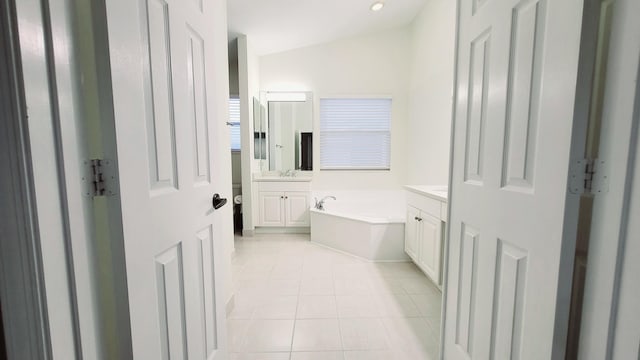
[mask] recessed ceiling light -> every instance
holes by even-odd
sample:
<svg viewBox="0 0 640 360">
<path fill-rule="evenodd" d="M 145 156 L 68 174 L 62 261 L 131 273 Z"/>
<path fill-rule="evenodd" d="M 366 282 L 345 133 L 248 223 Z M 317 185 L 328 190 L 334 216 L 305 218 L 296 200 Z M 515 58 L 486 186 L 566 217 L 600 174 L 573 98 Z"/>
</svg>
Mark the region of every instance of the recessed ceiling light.
<svg viewBox="0 0 640 360">
<path fill-rule="evenodd" d="M 384 2 L 380 1 L 376 1 L 378 2 L 373 3 L 370 8 L 373 11 L 377 11 L 381 10 L 384 6 Z"/>
</svg>

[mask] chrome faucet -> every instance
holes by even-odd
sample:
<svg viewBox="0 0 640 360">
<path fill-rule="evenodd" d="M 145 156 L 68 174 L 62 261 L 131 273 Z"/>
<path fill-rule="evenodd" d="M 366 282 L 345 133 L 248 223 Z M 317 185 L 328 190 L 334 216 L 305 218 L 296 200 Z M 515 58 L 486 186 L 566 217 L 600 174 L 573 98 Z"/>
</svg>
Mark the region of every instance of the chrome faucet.
<svg viewBox="0 0 640 360">
<path fill-rule="evenodd" d="M 296 170 L 292 169 L 291 169 L 284 171 L 280 171 L 280 176 L 285 177 L 295 177 L 296 173 Z"/>
<path fill-rule="evenodd" d="M 336 197 L 334 196 L 324 196 L 319 202 L 317 198 L 313 198 L 315 199 L 315 209 L 323 211 L 324 209 L 324 202 L 325 200 L 330 198 L 331 199 L 336 200 Z"/>
</svg>

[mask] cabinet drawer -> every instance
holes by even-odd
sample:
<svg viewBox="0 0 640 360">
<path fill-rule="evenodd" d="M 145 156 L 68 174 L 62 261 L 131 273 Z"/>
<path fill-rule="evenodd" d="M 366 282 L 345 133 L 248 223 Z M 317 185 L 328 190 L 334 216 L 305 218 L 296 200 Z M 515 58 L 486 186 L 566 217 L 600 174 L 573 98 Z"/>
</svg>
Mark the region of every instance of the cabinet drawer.
<svg viewBox="0 0 640 360">
<path fill-rule="evenodd" d="M 439 219 L 441 218 L 441 202 L 437 200 L 408 191 L 407 192 L 407 204 L 413 207 L 417 208 L 426 213 L 430 215 Z"/>
<path fill-rule="evenodd" d="M 254 182 L 254 184 L 257 184 L 257 190 L 260 192 L 282 192 L 305 191 L 310 191 L 310 186 L 308 182 Z"/>
</svg>

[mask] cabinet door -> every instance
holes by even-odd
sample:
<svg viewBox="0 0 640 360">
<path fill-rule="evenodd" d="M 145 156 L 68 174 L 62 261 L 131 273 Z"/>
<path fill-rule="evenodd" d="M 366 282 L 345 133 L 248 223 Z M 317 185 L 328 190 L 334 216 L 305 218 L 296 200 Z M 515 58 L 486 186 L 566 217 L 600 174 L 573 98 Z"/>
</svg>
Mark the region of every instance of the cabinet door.
<svg viewBox="0 0 640 360">
<path fill-rule="evenodd" d="M 405 251 L 413 260 L 417 262 L 419 258 L 418 255 L 419 254 L 418 247 L 418 221 L 420 213 L 418 209 L 417 209 L 408 205 L 406 214 L 405 235 Z"/>
<path fill-rule="evenodd" d="M 419 265 L 432 280 L 437 284 L 439 283 L 440 275 L 441 250 L 442 234 L 441 228 L 442 230 L 441 220 L 428 214 L 421 213 L 419 218 L 423 219 L 420 221 L 419 240 L 420 244 L 419 249 Z"/>
<path fill-rule="evenodd" d="M 287 192 L 285 195 L 285 210 L 286 214 L 285 218 L 286 226 L 296 226 L 305 227 L 310 225 L 309 216 L 309 196 L 307 192 Z"/>
<path fill-rule="evenodd" d="M 280 192 L 259 192 L 259 208 L 260 226 L 285 226 L 284 209 L 284 193 Z"/>
</svg>

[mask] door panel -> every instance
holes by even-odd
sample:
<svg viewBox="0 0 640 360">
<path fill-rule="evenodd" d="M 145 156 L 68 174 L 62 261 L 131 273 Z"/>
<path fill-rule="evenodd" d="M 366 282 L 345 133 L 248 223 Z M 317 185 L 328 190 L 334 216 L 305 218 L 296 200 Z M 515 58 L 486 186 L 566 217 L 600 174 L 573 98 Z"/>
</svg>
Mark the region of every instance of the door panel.
<svg viewBox="0 0 640 360">
<path fill-rule="evenodd" d="M 573 118 L 581 27 L 582 1 L 514 0 L 461 0 L 460 9 L 456 103 L 453 139 L 454 143 L 450 203 L 451 209 L 444 340 L 444 358 L 451 359 L 546 359 L 561 353 L 564 323 L 560 315 L 568 311 L 568 303 L 558 294 L 571 284 L 561 283 L 561 274 L 570 270 L 572 256 L 561 256 L 565 240 L 570 243 L 575 229 L 565 227 L 565 219 L 576 214 L 575 202 L 566 203 L 568 170 L 572 140 L 579 142 L 584 139 L 572 139 Z"/>
<path fill-rule="evenodd" d="M 441 231 L 441 220 L 425 213 L 421 213 L 420 217 L 421 219 L 419 227 L 421 228 L 418 233 L 420 245 L 419 244 L 420 264 L 430 278 L 437 284 L 439 283 L 440 273 L 440 263 Z"/>
<path fill-rule="evenodd" d="M 188 101 L 190 108 L 190 117 L 193 124 L 194 135 L 195 173 L 195 185 L 203 185 L 210 182 L 210 158 L 209 153 L 210 149 L 208 132 L 209 128 L 208 120 L 205 81 L 204 65 L 206 62 L 204 48 L 204 41 L 197 31 L 192 28 L 188 28 L 187 59 L 187 70 Z"/>
<path fill-rule="evenodd" d="M 150 186 L 152 191 L 172 188 L 177 189 L 177 161 L 175 147 L 175 132 L 172 71 L 171 60 L 171 41 L 169 29 L 168 4 L 162 0 L 148 0 L 145 14 L 148 30 L 142 34 L 146 37 L 144 46 L 148 47 L 149 54 L 145 68 L 147 77 L 144 85 L 149 88 L 145 91 L 146 118 L 148 131 L 147 142 Z"/>
<path fill-rule="evenodd" d="M 466 149 L 465 170 L 465 181 L 479 185 L 482 185 L 484 141 L 484 133 L 486 129 L 487 101 L 487 90 L 489 82 L 489 69 L 490 33 L 486 31 L 472 41 L 471 47 L 470 64 L 469 87 L 469 97 L 470 101 L 467 119 L 467 130 L 465 149 Z"/>
<path fill-rule="evenodd" d="M 420 215 L 420 211 L 414 207 L 408 206 L 407 209 L 407 213 L 405 229 L 405 251 L 414 261 L 418 261 L 418 223 L 417 219 Z"/>
<path fill-rule="evenodd" d="M 473 325 L 472 321 L 476 302 L 476 287 L 477 283 L 475 275 L 477 274 L 477 244 L 479 240 L 479 235 L 477 231 L 463 223 L 462 226 L 462 239 L 459 245 L 459 258 L 457 263 L 458 267 L 456 271 L 458 275 L 456 291 L 458 295 L 456 313 L 456 323 L 455 344 L 459 346 L 464 353 L 468 355 L 471 351 L 471 340 L 473 337 Z"/>
<path fill-rule="evenodd" d="M 309 226 L 310 222 L 309 221 L 309 196 L 307 192 L 301 193 L 289 192 L 285 194 L 285 209 L 287 213 L 285 221 L 287 226 Z"/>
<path fill-rule="evenodd" d="M 523 323 L 524 290 L 527 268 L 527 252 L 504 241 L 498 240 L 498 257 L 496 274 L 497 278 L 494 297 L 496 302 L 493 321 L 494 322 L 493 333 L 492 356 L 497 359 L 506 358 L 519 358 Z"/>
<path fill-rule="evenodd" d="M 284 193 L 280 192 L 260 192 L 259 197 L 259 202 L 260 222 L 262 226 L 285 226 L 284 209 Z"/>
<path fill-rule="evenodd" d="M 229 92 L 218 85 L 219 80 L 211 75 L 227 74 L 226 63 L 210 55 L 226 50 L 226 29 L 224 25 L 224 13 L 217 13 L 224 4 L 221 0 L 210 0 L 199 7 L 197 2 L 173 0 L 107 0 L 106 6 L 118 169 L 132 346 L 134 359 L 226 359 L 225 302 L 221 281 L 225 239 L 220 220 L 231 220 L 228 206 L 217 210 L 212 209 L 211 200 L 214 193 L 230 193 L 231 183 L 222 183 L 213 166 L 228 163 L 229 152 L 213 146 L 216 140 L 226 136 L 224 112 L 216 112 L 217 104 L 225 104 Z"/>
<path fill-rule="evenodd" d="M 186 326 L 183 293 L 184 293 L 183 278 L 182 253 L 181 244 L 178 244 L 156 257 L 156 280 L 157 286 L 160 328 L 162 357 L 164 359 L 185 359 L 187 350 L 185 326 Z"/>
<path fill-rule="evenodd" d="M 536 150 L 536 139 L 538 128 L 539 104 L 539 97 L 541 88 L 541 54 L 544 44 L 544 35 L 545 9 L 544 2 L 538 1 L 522 1 L 514 7 L 511 20 L 511 52 L 509 58 L 509 81 L 507 89 L 507 108 L 502 186 L 527 191 L 533 191 L 534 169 Z"/>
<path fill-rule="evenodd" d="M 214 251 L 213 236 L 213 230 L 211 226 L 208 227 L 197 233 L 198 251 L 198 277 L 201 300 L 200 306 L 202 307 L 201 313 L 205 315 L 202 318 L 204 324 L 206 357 L 208 358 L 217 347 L 218 334 L 217 323 L 215 290 L 215 279 L 213 275 L 215 272 L 213 252 Z"/>
</svg>

